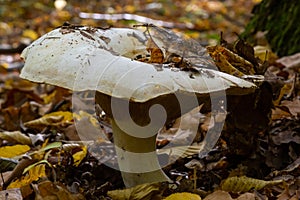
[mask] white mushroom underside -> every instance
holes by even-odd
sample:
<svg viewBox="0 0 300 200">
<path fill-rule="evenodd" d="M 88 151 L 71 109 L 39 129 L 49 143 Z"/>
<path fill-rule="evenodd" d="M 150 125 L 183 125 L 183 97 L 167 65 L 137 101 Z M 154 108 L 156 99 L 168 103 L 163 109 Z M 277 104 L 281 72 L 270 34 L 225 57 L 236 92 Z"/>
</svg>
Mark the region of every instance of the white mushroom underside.
<svg viewBox="0 0 300 200">
<path fill-rule="evenodd" d="M 90 32 L 75 30 L 63 34 L 57 29 L 52 31 L 38 39 L 23 51 L 22 56 L 25 61 L 25 65 L 21 73 L 20 77 L 36 82 L 41 82 L 55 85 L 76 91 L 95 90 L 105 94 L 119 98 L 131 99 L 137 102 L 144 102 L 159 96 L 169 94 L 176 92 L 184 92 L 201 94 L 205 94 L 225 90 L 238 94 L 253 92 L 255 85 L 249 82 L 227 74 L 213 70 L 203 69 L 200 74 L 197 74 L 190 77 L 191 72 L 181 71 L 163 67 L 161 71 L 158 70 L 151 64 L 133 60 L 136 55 L 147 53 L 146 48 L 146 38 L 142 31 L 133 29 L 119 28 L 112 28 L 107 30 L 98 29 L 94 32 Z"/>
</svg>

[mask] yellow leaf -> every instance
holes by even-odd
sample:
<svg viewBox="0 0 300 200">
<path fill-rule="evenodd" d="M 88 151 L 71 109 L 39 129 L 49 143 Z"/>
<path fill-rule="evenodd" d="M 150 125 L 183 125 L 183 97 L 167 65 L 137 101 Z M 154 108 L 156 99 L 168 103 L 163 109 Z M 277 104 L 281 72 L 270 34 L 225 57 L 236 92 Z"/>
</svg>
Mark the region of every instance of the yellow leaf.
<svg viewBox="0 0 300 200">
<path fill-rule="evenodd" d="M 0 147 L 0 157 L 8 158 L 12 158 L 13 157 L 18 156 L 27 152 L 31 149 L 30 148 L 28 145 L 16 145 L 12 146 L 8 146 Z"/>
<path fill-rule="evenodd" d="M 42 129 L 47 126 L 57 126 L 61 125 L 68 124 L 72 123 L 73 119 L 73 115 L 71 112 L 65 111 L 59 111 L 55 112 L 47 114 L 40 118 L 24 123 L 25 126 L 27 127 L 39 129 Z"/>
<path fill-rule="evenodd" d="M 251 178 L 244 176 L 239 177 L 235 176 L 236 177 L 230 177 L 225 180 L 221 185 L 222 190 L 230 192 L 238 193 L 239 192 L 247 192 L 251 190 L 252 189 L 259 190 L 267 186 L 271 185 L 275 185 L 283 182 L 281 181 L 283 180 L 267 181 Z"/>
<path fill-rule="evenodd" d="M 163 199 L 166 200 L 201 200 L 201 197 L 199 195 L 186 192 L 182 192 L 184 193 L 176 193 L 172 194 L 169 196 Z"/>
<path fill-rule="evenodd" d="M 86 156 L 87 152 L 87 148 L 86 146 L 82 146 L 81 151 L 77 152 L 74 154 L 73 155 L 74 162 L 74 166 L 78 166 L 81 162 Z"/>
<path fill-rule="evenodd" d="M 47 165 L 43 164 L 39 164 L 29 169 L 28 173 L 24 176 L 23 176 L 19 179 L 16 180 L 9 185 L 8 188 L 21 188 L 23 186 L 28 185 L 34 181 L 37 181 L 39 178 L 46 177 L 46 171 L 45 173 L 46 168 L 44 167 Z"/>
<path fill-rule="evenodd" d="M 55 96 L 57 92 L 57 90 L 55 90 L 50 94 L 48 95 L 43 97 L 44 103 L 46 104 L 51 103 L 52 100 Z"/>
<path fill-rule="evenodd" d="M 27 30 L 24 30 L 22 35 L 23 37 L 30 38 L 32 41 L 37 39 L 38 38 L 38 34 L 34 31 L 29 29 L 25 29 Z"/>
</svg>

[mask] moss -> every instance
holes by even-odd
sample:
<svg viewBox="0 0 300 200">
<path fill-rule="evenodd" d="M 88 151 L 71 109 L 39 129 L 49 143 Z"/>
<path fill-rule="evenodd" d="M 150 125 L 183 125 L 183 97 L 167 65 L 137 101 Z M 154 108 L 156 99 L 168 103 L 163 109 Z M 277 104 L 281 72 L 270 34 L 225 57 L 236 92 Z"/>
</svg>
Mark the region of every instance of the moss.
<svg viewBox="0 0 300 200">
<path fill-rule="evenodd" d="M 267 31 L 266 38 L 274 51 L 280 56 L 289 55 L 300 51 L 300 7 L 299 0 L 293 0 L 289 1 L 281 0 L 263 0 L 261 3 L 254 7 L 253 12 L 254 15 L 246 27 L 244 32 L 241 36 L 249 42 L 255 45 L 254 35 L 259 31 Z"/>
</svg>

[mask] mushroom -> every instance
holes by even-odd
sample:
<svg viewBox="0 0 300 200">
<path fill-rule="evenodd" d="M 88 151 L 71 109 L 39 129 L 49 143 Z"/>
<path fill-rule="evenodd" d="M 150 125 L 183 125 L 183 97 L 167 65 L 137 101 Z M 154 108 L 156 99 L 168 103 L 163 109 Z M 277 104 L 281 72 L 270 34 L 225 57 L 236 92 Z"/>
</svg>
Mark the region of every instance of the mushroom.
<svg viewBox="0 0 300 200">
<path fill-rule="evenodd" d="M 163 171 L 158 161 L 156 151 L 156 137 L 159 129 L 166 123 L 197 107 L 200 103 L 208 101 L 213 97 L 232 94 L 237 95 L 247 94 L 253 92 L 257 86 L 247 81 L 212 69 L 201 69 L 191 77 L 191 71 L 175 70 L 167 64 L 141 62 L 135 58 L 148 55 L 147 44 L 150 35 L 140 29 L 118 28 L 103 29 L 71 25 L 67 24 L 44 35 L 35 41 L 22 52 L 25 64 L 21 72 L 20 77 L 36 82 L 50 84 L 77 91 L 95 91 L 95 101 L 112 120 L 113 137 L 118 160 L 118 164 L 125 184 L 128 187 L 150 182 L 168 181 L 169 179 Z M 159 48 L 163 50 L 164 55 L 168 53 L 163 41 L 164 36 L 160 41 L 159 37 L 153 37 Z"/>
</svg>

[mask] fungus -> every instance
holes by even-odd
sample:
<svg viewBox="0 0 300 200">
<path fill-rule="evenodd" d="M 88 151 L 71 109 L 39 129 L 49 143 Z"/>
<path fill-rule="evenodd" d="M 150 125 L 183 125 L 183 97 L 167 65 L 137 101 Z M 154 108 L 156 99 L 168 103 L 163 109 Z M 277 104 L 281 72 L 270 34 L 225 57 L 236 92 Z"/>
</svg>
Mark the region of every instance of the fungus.
<svg viewBox="0 0 300 200">
<path fill-rule="evenodd" d="M 112 120 L 113 137 L 119 165 L 125 185 L 129 187 L 149 182 L 169 181 L 169 179 L 162 170 L 157 158 L 156 149 L 156 137 L 159 129 L 166 123 L 177 118 L 196 107 L 205 101 L 209 101 L 212 95 L 241 95 L 253 92 L 256 88 L 254 84 L 236 77 L 211 69 L 199 68 L 199 73 L 187 70 L 174 69 L 171 63 L 153 63 L 141 62 L 138 58 L 150 56 L 147 50 L 147 41 L 149 41 L 149 32 L 137 29 L 119 28 L 102 29 L 64 24 L 63 26 L 44 35 L 35 41 L 23 51 L 22 56 L 26 62 L 21 72 L 20 77 L 36 82 L 50 84 L 76 91 L 95 91 L 95 101 Z M 180 55 L 180 46 L 167 46 L 164 40 L 171 40 L 167 36 L 159 37 L 152 36 L 156 46 L 161 49 L 165 56 L 172 53 L 181 56 L 181 61 L 188 55 L 192 55 L 193 59 L 187 61 L 191 66 L 199 64 L 202 58 L 204 68 L 208 59 L 203 57 L 195 58 L 197 52 L 188 52 L 188 48 Z"/>
</svg>

